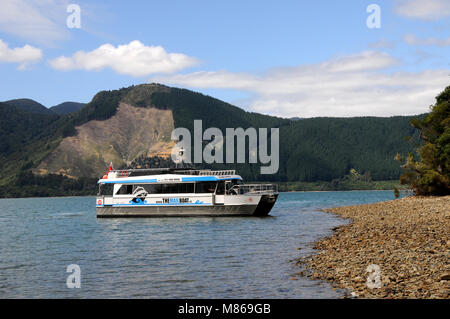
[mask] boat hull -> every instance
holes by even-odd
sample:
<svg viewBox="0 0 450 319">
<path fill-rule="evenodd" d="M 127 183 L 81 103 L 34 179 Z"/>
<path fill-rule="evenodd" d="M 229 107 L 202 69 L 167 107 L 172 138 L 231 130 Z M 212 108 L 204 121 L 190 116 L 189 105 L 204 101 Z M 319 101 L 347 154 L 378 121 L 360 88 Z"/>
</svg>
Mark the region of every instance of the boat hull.
<svg viewBox="0 0 450 319">
<path fill-rule="evenodd" d="M 200 206 L 185 206 L 181 207 L 177 206 L 147 206 L 125 207 L 103 206 L 97 208 L 97 217 L 101 218 L 122 217 L 179 217 L 202 216 L 264 216 L 268 214 L 270 210 L 257 209 L 260 204 L 256 205 L 222 205 Z"/>
<path fill-rule="evenodd" d="M 262 196 L 253 214 L 255 216 L 267 216 L 273 207 L 278 197 L 278 194 L 269 194 L 267 195 L 262 195 Z"/>
</svg>

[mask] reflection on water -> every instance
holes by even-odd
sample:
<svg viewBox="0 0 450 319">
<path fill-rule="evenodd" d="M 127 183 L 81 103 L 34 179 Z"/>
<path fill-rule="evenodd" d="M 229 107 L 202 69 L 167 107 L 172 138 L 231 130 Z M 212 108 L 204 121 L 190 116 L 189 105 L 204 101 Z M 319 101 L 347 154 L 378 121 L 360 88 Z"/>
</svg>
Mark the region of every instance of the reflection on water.
<svg viewBox="0 0 450 319">
<path fill-rule="evenodd" d="M 228 217 L 96 219 L 95 214 L 95 197 L 0 199 L 0 298 L 36 297 L 61 298 L 109 298 L 113 297 L 156 298 L 335 298 L 341 296 L 342 292 L 331 290 L 327 284 L 301 277 L 296 280 L 291 280 L 292 275 L 299 271 L 293 260 L 311 252 L 311 243 L 320 237 L 330 234 L 330 229 L 345 222 L 333 215 L 319 212 L 320 208 L 393 199 L 392 191 L 362 191 L 358 192 L 324 192 L 282 193 L 269 218 Z M 70 264 L 78 264 L 81 268 L 81 289 L 67 289 L 66 284 L 66 267 Z"/>
</svg>

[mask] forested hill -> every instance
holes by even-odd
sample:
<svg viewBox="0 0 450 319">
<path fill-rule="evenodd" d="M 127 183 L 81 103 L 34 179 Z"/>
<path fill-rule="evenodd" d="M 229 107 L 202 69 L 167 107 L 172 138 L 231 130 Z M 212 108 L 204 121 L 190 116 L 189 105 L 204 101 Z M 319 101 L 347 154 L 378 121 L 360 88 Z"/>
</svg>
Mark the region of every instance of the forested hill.
<svg viewBox="0 0 450 319">
<path fill-rule="evenodd" d="M 50 107 L 49 109 L 55 113 L 61 115 L 77 112 L 78 111 L 86 105 L 85 103 L 71 102 L 66 102 Z"/>
<path fill-rule="evenodd" d="M 86 105 L 86 103 L 70 102 L 64 102 L 54 106 L 48 108 L 36 101 L 31 99 L 25 98 L 21 98 L 19 99 L 15 99 L 3 102 L 0 103 L 4 103 L 14 107 L 20 110 L 36 114 L 61 115 L 72 113 L 74 113 L 78 111 Z"/>
<path fill-rule="evenodd" d="M 20 99 L 16 99 L 3 102 L 17 108 L 23 111 L 25 111 L 38 114 L 52 114 L 52 111 L 41 104 L 31 99 L 22 98 Z"/>
<path fill-rule="evenodd" d="M 291 120 L 267 116 L 256 113 L 250 113 L 216 99 L 183 89 L 171 89 L 170 92 L 154 92 L 150 100 L 157 106 L 174 110 L 174 117 L 176 126 L 192 129 L 193 119 L 202 119 L 205 127 L 219 127 L 224 133 L 226 127 L 280 127 L 280 169 L 277 175 L 269 176 L 259 176 L 259 166 L 243 165 L 230 165 L 235 167 L 248 178 L 254 180 L 262 179 L 280 181 L 327 181 L 347 175 L 351 168 L 355 168 L 358 172 L 370 174 L 374 180 L 387 180 L 398 179 L 401 171 L 398 163 L 394 159 L 397 152 L 406 154 L 413 151 L 415 145 L 418 141 L 418 134 L 409 121 L 414 117 L 402 116 L 384 118 L 376 117 L 332 118 L 316 118 Z M 404 140 L 409 136 L 415 137 L 408 142 Z"/>
<path fill-rule="evenodd" d="M 0 109 L 3 115 L 0 121 L 0 196 L 42 196 L 86 193 L 95 187 L 95 181 L 112 159 L 117 169 L 129 166 L 168 165 L 167 160 L 160 159 L 154 154 L 170 152 L 170 131 L 177 126 L 192 129 L 194 119 L 203 119 L 203 130 L 209 127 L 218 127 L 225 133 L 225 128 L 263 128 L 280 127 L 280 169 L 276 175 L 259 175 L 259 165 L 241 164 L 211 165 L 215 168 L 236 168 L 246 180 L 261 181 L 330 181 L 348 174 L 351 168 L 375 180 L 396 180 L 400 174 L 399 164 L 394 159 L 396 153 L 406 154 L 416 148 L 417 134 L 410 124 L 411 117 L 399 117 L 381 118 L 373 117 L 339 118 L 285 119 L 246 111 L 217 99 L 185 89 L 173 88 L 157 84 L 145 84 L 116 90 L 99 92 L 89 103 L 76 112 L 62 115 L 48 114 L 36 114 L 0 102 Z M 404 139 L 409 136 L 415 137 L 408 142 Z"/>
<path fill-rule="evenodd" d="M 414 117 L 404 117 L 399 116 L 390 118 L 369 117 L 347 118 L 315 118 L 296 121 L 286 126 L 281 127 L 282 144 L 281 149 L 280 179 L 308 181 L 328 181 L 348 174 L 352 167 L 361 173 L 370 173 L 373 180 L 390 180 L 397 179 L 401 171 L 399 165 L 394 159 L 396 153 L 406 154 L 413 151 L 413 146 L 418 144 L 418 134 L 409 121 Z M 407 142 L 404 140 L 409 136 L 414 137 Z"/>
</svg>

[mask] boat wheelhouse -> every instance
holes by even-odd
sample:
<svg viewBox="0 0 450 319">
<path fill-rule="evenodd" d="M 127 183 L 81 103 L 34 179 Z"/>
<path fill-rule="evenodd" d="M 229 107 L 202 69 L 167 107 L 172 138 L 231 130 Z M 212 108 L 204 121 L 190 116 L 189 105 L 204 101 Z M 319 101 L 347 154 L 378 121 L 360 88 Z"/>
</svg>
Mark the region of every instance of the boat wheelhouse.
<svg viewBox="0 0 450 319">
<path fill-rule="evenodd" d="M 201 170 L 181 168 L 166 168 L 164 169 L 143 169 L 111 170 L 98 181 L 99 191 L 96 202 L 97 212 L 97 217 L 113 217 L 190 216 L 264 216 L 269 214 L 278 196 L 277 186 L 273 184 L 242 184 L 242 176 L 236 175 L 235 170 Z"/>
</svg>

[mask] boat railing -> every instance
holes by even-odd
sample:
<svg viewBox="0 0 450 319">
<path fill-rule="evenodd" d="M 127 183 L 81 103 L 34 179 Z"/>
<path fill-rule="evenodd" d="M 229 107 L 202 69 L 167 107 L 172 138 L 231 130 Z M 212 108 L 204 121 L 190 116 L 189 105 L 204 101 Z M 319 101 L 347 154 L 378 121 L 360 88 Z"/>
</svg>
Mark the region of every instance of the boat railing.
<svg viewBox="0 0 450 319">
<path fill-rule="evenodd" d="M 233 189 L 237 194 L 246 194 L 251 193 L 256 194 L 265 193 L 263 194 L 270 193 L 268 194 L 278 193 L 278 185 L 274 184 L 242 184 L 238 185 L 235 185 L 231 190 L 233 193 Z"/>
<path fill-rule="evenodd" d="M 198 173 L 198 175 L 205 176 L 220 176 L 231 175 L 235 175 L 235 170 L 199 170 Z"/>
<path fill-rule="evenodd" d="M 210 176 L 222 176 L 235 175 L 235 170 L 214 170 L 206 169 L 202 170 L 188 169 L 179 169 L 163 168 L 159 169 L 157 168 L 155 169 L 132 169 L 116 170 L 112 170 L 108 173 L 113 173 L 116 177 L 121 178 L 133 176 L 145 175 L 168 174 L 170 173 L 175 174 L 187 175 Z"/>
</svg>

